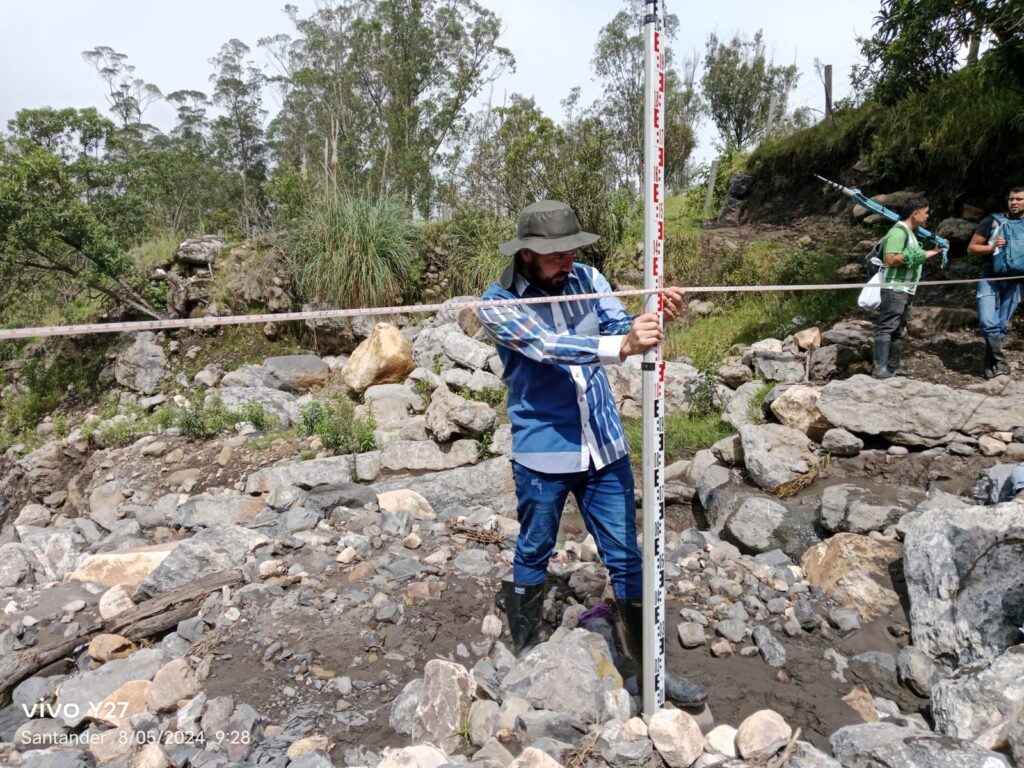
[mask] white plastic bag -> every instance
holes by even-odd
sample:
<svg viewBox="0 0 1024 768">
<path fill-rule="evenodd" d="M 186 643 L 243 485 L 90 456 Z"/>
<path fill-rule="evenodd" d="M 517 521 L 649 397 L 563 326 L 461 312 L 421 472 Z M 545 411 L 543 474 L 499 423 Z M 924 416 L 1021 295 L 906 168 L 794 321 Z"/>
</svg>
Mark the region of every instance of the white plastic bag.
<svg viewBox="0 0 1024 768">
<path fill-rule="evenodd" d="M 881 303 L 881 287 L 884 270 L 879 270 L 865 285 L 859 295 L 858 302 L 860 307 L 868 309 L 877 309 Z"/>
</svg>

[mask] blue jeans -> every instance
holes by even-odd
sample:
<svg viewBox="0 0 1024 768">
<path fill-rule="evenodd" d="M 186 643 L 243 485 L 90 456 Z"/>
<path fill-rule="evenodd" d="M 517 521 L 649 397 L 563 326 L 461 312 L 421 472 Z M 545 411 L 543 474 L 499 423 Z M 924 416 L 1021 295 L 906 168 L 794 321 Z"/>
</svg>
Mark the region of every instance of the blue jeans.
<svg viewBox="0 0 1024 768">
<path fill-rule="evenodd" d="M 1007 335 L 1007 327 L 1021 300 L 1021 282 L 1017 280 L 1006 280 L 994 282 L 983 280 L 978 283 L 976 294 L 980 328 L 983 336 L 1003 338 Z"/>
<path fill-rule="evenodd" d="M 513 471 L 518 502 L 518 518 L 521 526 L 513 564 L 513 581 L 529 586 L 545 581 L 548 562 L 554 551 L 563 507 L 570 492 L 574 495 L 588 531 L 593 535 L 602 561 L 608 570 L 615 598 L 632 600 L 642 598 L 642 561 L 636 535 L 636 511 L 633 476 L 628 456 L 597 470 L 592 464 L 586 472 L 551 474 L 537 471 L 513 462 Z"/>
</svg>

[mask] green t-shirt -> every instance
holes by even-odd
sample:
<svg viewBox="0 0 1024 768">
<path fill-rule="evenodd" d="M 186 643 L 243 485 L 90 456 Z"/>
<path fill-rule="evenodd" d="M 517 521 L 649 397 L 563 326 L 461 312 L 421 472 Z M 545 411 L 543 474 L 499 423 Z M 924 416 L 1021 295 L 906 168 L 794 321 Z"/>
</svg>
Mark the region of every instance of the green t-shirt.
<svg viewBox="0 0 1024 768">
<path fill-rule="evenodd" d="M 918 280 L 920 280 L 924 264 L 913 266 L 906 264 L 891 266 L 887 266 L 883 280 L 883 289 L 905 292 L 911 295 L 915 294 Z M 905 254 L 913 248 L 920 249 L 916 236 L 901 223 L 896 223 L 887 234 L 883 250 L 884 254 L 893 253 Z"/>
</svg>

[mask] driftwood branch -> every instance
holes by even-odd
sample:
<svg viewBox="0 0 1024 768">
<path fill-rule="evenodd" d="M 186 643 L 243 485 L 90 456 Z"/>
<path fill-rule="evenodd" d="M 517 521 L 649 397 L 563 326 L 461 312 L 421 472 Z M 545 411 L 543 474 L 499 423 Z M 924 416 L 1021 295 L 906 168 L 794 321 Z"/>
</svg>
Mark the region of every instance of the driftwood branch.
<svg viewBox="0 0 1024 768">
<path fill-rule="evenodd" d="M 39 670 L 71 654 L 98 634 L 105 633 L 119 634 L 133 641 L 145 639 L 175 627 L 180 621 L 195 615 L 202 603 L 210 594 L 226 586 L 232 586 L 242 583 L 242 573 L 232 570 L 208 576 L 195 582 L 146 600 L 106 621 L 95 619 L 82 627 L 71 638 L 62 638 L 47 645 L 31 649 L 0 659 L 0 695 L 5 701 L 13 687 Z"/>
</svg>

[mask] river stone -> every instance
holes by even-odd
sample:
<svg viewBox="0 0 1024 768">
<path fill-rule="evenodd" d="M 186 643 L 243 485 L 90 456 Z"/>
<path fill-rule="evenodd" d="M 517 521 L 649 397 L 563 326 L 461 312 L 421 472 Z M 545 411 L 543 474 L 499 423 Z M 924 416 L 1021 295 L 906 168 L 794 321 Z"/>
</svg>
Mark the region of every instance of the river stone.
<svg viewBox="0 0 1024 768">
<path fill-rule="evenodd" d="M 397 749 L 391 749 L 387 751 L 377 768 L 438 768 L 450 762 L 447 755 L 442 751 L 429 744 L 424 744 Z"/>
<path fill-rule="evenodd" d="M 820 468 L 819 460 L 814 453 L 811 441 L 800 431 L 776 424 L 742 426 L 739 431 L 742 440 L 747 471 L 757 486 L 778 495 L 790 495 L 814 480 Z"/>
<path fill-rule="evenodd" d="M 119 384 L 127 388 L 145 395 L 152 395 L 157 389 L 160 382 L 167 374 L 167 360 L 163 348 L 157 341 L 154 332 L 144 331 L 131 335 L 117 354 L 114 364 L 114 377 Z"/>
<path fill-rule="evenodd" d="M 900 681 L 911 690 L 922 697 L 932 697 L 932 688 L 939 678 L 935 663 L 928 654 L 916 647 L 911 645 L 902 649 L 897 659 L 897 667 Z"/>
<path fill-rule="evenodd" d="M 388 470 L 397 471 L 423 470 L 440 471 L 476 463 L 479 459 L 477 444 L 474 440 L 455 440 L 447 451 L 433 441 L 399 441 L 385 446 L 380 454 L 381 467 Z"/>
<path fill-rule="evenodd" d="M 770 409 L 780 423 L 802 432 L 812 439 L 820 441 L 830 426 L 816 406 L 821 388 L 802 384 L 789 387 L 771 402 Z"/>
<path fill-rule="evenodd" d="M 428 741 L 451 753 L 460 746 L 462 738 L 459 732 L 463 724 L 468 718 L 473 687 L 471 676 L 467 670 L 460 665 L 440 659 L 431 659 L 425 664 L 423 688 L 420 693 L 413 719 L 411 736 L 414 741 Z"/>
<path fill-rule="evenodd" d="M 160 669 L 153 678 L 147 696 L 147 703 L 151 711 L 156 712 L 175 709 L 179 700 L 184 699 L 189 699 L 196 694 L 199 689 L 200 684 L 192 665 L 184 658 L 171 660 Z"/>
<path fill-rule="evenodd" d="M 651 740 L 647 738 L 647 727 L 640 718 L 632 718 L 625 721 L 611 720 L 604 725 L 597 743 L 602 756 L 609 765 L 623 766 L 630 765 L 642 765 L 651 758 L 653 751 Z"/>
<path fill-rule="evenodd" d="M 1014 501 L 994 506 L 952 510 L 934 509 L 918 517 L 911 526 L 904 545 L 904 566 L 911 606 L 909 615 L 914 644 L 936 659 L 953 667 L 994 657 L 1005 649 L 1020 642 L 1020 628 L 1024 623 L 1024 501 Z"/>
<path fill-rule="evenodd" d="M 329 366 L 314 354 L 298 354 L 272 357 L 264 359 L 265 383 L 269 386 L 289 392 L 303 393 L 326 382 L 330 371 Z"/>
<path fill-rule="evenodd" d="M 424 686 L 424 678 L 415 678 L 407 683 L 401 692 L 395 698 L 391 705 L 389 717 L 389 725 L 393 732 L 403 735 L 411 736 L 413 728 L 413 721 Z"/>
<path fill-rule="evenodd" d="M 753 496 L 745 498 L 737 510 L 727 520 L 724 531 L 728 539 L 736 544 L 744 553 L 757 554 L 769 551 L 780 547 L 780 543 L 775 535 L 776 530 L 785 520 L 790 512 L 784 505 L 768 497 Z"/>
<path fill-rule="evenodd" d="M 971 488 L 971 495 L 976 504 L 983 505 L 990 505 L 1012 500 L 1014 495 L 1012 474 L 1017 464 L 998 464 L 981 470 L 977 483 Z"/>
<path fill-rule="evenodd" d="M 864 441 L 843 428 L 832 428 L 825 432 L 821 443 L 822 449 L 835 456 L 850 457 L 858 455 L 864 446 Z"/>
<path fill-rule="evenodd" d="M 439 442 L 447 442 L 454 436 L 465 436 L 477 438 L 493 428 L 497 417 L 493 408 L 482 402 L 468 400 L 442 386 L 433 391 L 430 403 L 426 410 L 426 426 Z"/>
<path fill-rule="evenodd" d="M 740 755 L 745 759 L 759 753 L 772 754 L 786 744 L 792 735 L 792 729 L 780 715 L 771 709 L 762 709 L 747 717 L 737 728 L 736 739 L 736 748 Z"/>
<path fill-rule="evenodd" d="M 532 747 L 527 747 L 507 768 L 561 768 L 561 764 L 543 750 Z"/>
<path fill-rule="evenodd" d="M 12 587 L 16 586 L 26 579 L 39 564 L 33 551 L 20 542 L 9 542 L 0 546 L 0 588 Z"/>
<path fill-rule="evenodd" d="M 968 768 L 1010 768 L 1010 764 L 1003 756 L 975 744 L 911 727 L 903 727 L 886 723 L 864 723 L 844 727 L 833 733 L 830 739 L 833 754 L 845 768 Z"/>
<path fill-rule="evenodd" d="M 689 768 L 701 754 L 704 748 L 705 739 L 698 724 L 692 716 L 678 709 L 660 709 L 651 716 L 648 726 L 648 731 L 650 738 L 661 757 L 670 768 Z"/>
<path fill-rule="evenodd" d="M 820 522 L 824 529 L 833 532 L 867 533 L 874 530 L 879 531 L 896 523 L 925 499 L 925 493 L 917 489 L 885 486 L 864 487 L 851 484 L 838 484 L 826 488 L 822 494 Z"/>
<path fill-rule="evenodd" d="M 183 541 L 160 563 L 138 587 L 142 596 L 149 597 L 187 585 L 207 576 L 231 569 L 241 569 L 249 555 L 255 548 L 270 542 L 268 538 L 255 531 L 235 525 L 226 525 L 202 529 L 191 538 Z"/>
<path fill-rule="evenodd" d="M 722 419 L 737 429 L 745 425 L 755 423 L 751 418 L 750 410 L 755 399 L 765 386 L 764 382 L 758 380 L 745 383 L 736 390 L 723 412 Z M 759 413 L 758 418 L 763 419 Z"/>
<path fill-rule="evenodd" d="M 68 529 L 34 528 L 27 528 L 20 534 L 21 542 L 34 556 L 33 566 L 38 564 L 46 581 L 62 581 L 65 575 L 75 570 L 87 556 L 81 551 L 82 541 L 80 536 Z"/>
<path fill-rule="evenodd" d="M 779 641 L 775 638 L 767 627 L 761 626 L 755 626 L 752 631 L 752 637 L 762 657 L 768 665 L 774 668 L 778 668 L 786 665 L 787 655 L 785 649 Z"/>
<path fill-rule="evenodd" d="M 788 352 L 777 352 L 755 349 L 753 353 L 754 371 L 758 377 L 767 381 L 776 381 L 789 384 L 804 380 L 804 359 Z"/>
<path fill-rule="evenodd" d="M 928 447 L 950 443 L 958 433 L 977 435 L 1024 426 L 1024 399 L 1016 392 L 1002 396 L 958 389 L 905 377 L 880 380 L 864 375 L 857 375 L 845 380 L 832 381 L 822 388 L 817 407 L 831 424 L 856 433 L 882 436 L 891 443 Z"/>
<path fill-rule="evenodd" d="M 725 364 L 718 368 L 716 374 L 723 382 L 726 386 L 735 389 L 752 380 L 753 374 L 749 367 L 738 362 Z"/>
<path fill-rule="evenodd" d="M 963 668 L 953 676 L 937 682 L 932 689 L 932 710 L 937 728 L 947 735 L 972 741 L 990 749 L 1002 749 L 1007 747 L 1010 725 L 1024 717 L 1024 645 L 1016 645 L 995 658 L 989 665 L 981 664 Z"/>
<path fill-rule="evenodd" d="M 79 673 L 62 681 L 58 687 L 56 705 L 57 717 L 70 727 L 76 727 L 89 715 L 89 705 L 95 705 L 130 681 L 137 680 L 151 681 L 163 663 L 162 652 L 156 648 L 138 650 L 129 657 L 110 661 L 95 669 Z"/>
<path fill-rule="evenodd" d="M 840 533 L 811 547 L 804 553 L 801 562 L 807 581 L 823 590 L 846 607 L 856 609 L 865 622 L 884 615 L 899 604 L 899 597 L 888 585 L 890 564 L 900 558 L 903 551 L 899 543 L 891 540 L 848 533 Z"/>
<path fill-rule="evenodd" d="M 372 335 L 359 344 L 352 353 L 342 372 L 342 379 L 351 390 L 360 394 L 373 385 L 401 381 L 416 367 L 413 358 L 411 345 L 398 328 L 388 323 L 378 323 L 374 328 Z"/>
<path fill-rule="evenodd" d="M 785 764 L 787 768 L 844 768 L 839 762 L 807 742 L 798 741 L 794 750 Z"/>
<path fill-rule="evenodd" d="M 535 708 L 571 713 L 588 723 L 600 722 L 603 711 L 603 692 L 622 688 L 622 679 L 612 663 L 607 644 L 601 636 L 582 629 L 575 629 L 565 635 L 560 641 L 552 640 L 539 645 L 518 662 L 507 674 L 502 684 L 504 692 L 526 698 Z M 565 684 L 565 680 L 573 680 L 571 687 Z"/>
</svg>

